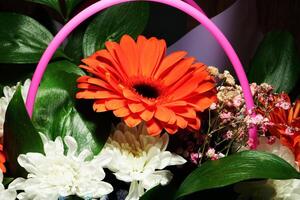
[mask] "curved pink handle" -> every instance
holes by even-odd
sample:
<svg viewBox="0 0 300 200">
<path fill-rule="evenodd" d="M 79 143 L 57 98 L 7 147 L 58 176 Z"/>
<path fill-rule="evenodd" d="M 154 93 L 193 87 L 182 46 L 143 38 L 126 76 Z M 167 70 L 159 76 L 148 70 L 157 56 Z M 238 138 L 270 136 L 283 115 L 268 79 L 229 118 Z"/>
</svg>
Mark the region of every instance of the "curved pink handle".
<svg viewBox="0 0 300 200">
<path fill-rule="evenodd" d="M 84 21 L 91 16 L 106 8 L 110 7 L 117 4 L 128 2 L 139 1 L 137 0 L 102 0 L 90 6 L 78 14 L 67 23 L 58 33 L 51 42 L 48 47 L 45 51 L 40 60 L 33 76 L 28 95 L 26 102 L 26 106 L 28 113 L 30 117 L 32 116 L 34 104 L 39 84 L 42 78 L 48 64 L 55 52 L 62 43 L 73 30 Z M 221 31 L 217 28 L 215 24 L 201 12 L 192 6 L 180 0 L 144 0 L 146 1 L 155 2 L 165 4 L 171 6 L 180 10 L 184 12 L 194 18 L 204 26 L 215 38 L 224 50 L 231 62 L 237 75 L 244 93 L 247 109 L 251 110 L 250 109 L 254 108 L 254 104 L 251 92 L 247 78 L 240 61 L 237 55 L 231 45 Z M 256 128 L 249 129 L 249 138 L 254 142 L 253 148 L 256 148 L 256 144 L 257 138 Z"/>
</svg>

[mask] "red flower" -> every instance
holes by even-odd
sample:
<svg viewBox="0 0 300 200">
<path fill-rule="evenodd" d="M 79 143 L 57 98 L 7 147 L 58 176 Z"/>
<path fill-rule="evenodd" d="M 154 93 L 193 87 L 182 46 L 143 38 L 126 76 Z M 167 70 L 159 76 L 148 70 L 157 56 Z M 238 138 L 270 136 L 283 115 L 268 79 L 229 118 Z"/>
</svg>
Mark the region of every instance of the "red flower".
<svg viewBox="0 0 300 200">
<path fill-rule="evenodd" d="M 274 97 L 274 102 L 270 106 L 269 121 L 270 119 L 271 124 L 268 128 L 269 132 L 273 135 L 279 138 L 282 144 L 286 146 L 292 150 L 295 156 L 295 159 L 300 167 L 300 100 L 298 100 L 291 106 L 288 108 L 282 104 L 290 105 L 290 100 L 287 94 L 281 94 Z"/>
<path fill-rule="evenodd" d="M 4 145 L 0 144 L 0 168 L 3 173 L 7 172 L 6 171 L 6 168 L 4 164 L 6 162 L 6 158 L 5 155 L 3 151 L 3 146 Z"/>
<path fill-rule="evenodd" d="M 175 133 L 179 128 L 183 129 L 186 128 L 197 130 L 200 128 L 200 119 L 195 112 L 201 112 L 208 108 L 216 99 L 215 81 L 211 75 L 207 72 L 207 66 L 201 63 L 197 63 L 193 57 L 186 57 L 187 53 L 183 51 L 175 52 L 167 56 L 165 55 L 166 49 L 166 45 L 165 41 L 154 38 L 147 39 L 140 35 L 136 43 L 129 35 L 124 35 L 121 39 L 120 44 L 113 42 L 106 42 L 106 49 L 98 51 L 83 61 L 86 65 L 79 66 L 93 75 L 78 78 L 78 88 L 82 90 L 77 93 L 77 98 L 91 99 L 95 100 L 93 107 L 96 112 L 113 111 L 115 116 L 123 118 L 125 123 L 131 128 L 146 120 L 147 130 L 150 135 L 158 135 L 164 129 L 171 134 Z"/>
</svg>

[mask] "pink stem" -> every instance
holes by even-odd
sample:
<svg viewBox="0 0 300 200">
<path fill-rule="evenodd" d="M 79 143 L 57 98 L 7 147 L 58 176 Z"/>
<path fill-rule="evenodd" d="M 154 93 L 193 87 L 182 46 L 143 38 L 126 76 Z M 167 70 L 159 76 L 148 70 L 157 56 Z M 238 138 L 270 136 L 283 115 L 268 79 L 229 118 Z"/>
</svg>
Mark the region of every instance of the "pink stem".
<svg viewBox="0 0 300 200">
<path fill-rule="evenodd" d="M 36 96 L 39 85 L 48 64 L 55 52 L 62 43 L 73 30 L 79 25 L 91 16 L 97 13 L 102 10 L 117 4 L 128 2 L 138 1 L 140 0 L 101 0 L 90 6 L 82 11 L 69 21 L 57 34 L 46 49 L 39 62 L 35 72 L 33 76 L 28 95 L 26 102 L 26 106 L 29 116 L 32 117 L 33 109 Z M 242 65 L 237 55 L 229 42 L 220 30 L 216 26 L 213 22 L 202 13 L 192 6 L 180 0 L 145 0 L 147 1 L 160 3 L 168 5 L 178 9 L 184 12 L 194 18 L 204 26 L 215 38 L 220 45 L 224 50 L 231 62 L 237 75 L 244 93 L 246 104 L 248 110 L 254 108 L 254 103 L 248 81 Z M 253 148 L 256 148 L 257 141 L 257 137 L 256 128 L 249 129 L 249 137 L 254 143 Z"/>
</svg>

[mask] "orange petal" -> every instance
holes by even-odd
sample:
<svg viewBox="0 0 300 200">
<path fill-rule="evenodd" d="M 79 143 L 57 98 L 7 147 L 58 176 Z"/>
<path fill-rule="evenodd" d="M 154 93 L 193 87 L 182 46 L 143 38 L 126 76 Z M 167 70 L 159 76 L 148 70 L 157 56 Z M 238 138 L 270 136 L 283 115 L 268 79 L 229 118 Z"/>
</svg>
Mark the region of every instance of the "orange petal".
<svg viewBox="0 0 300 200">
<path fill-rule="evenodd" d="M 148 121 L 152 119 L 154 115 L 154 111 L 151 109 L 147 109 L 143 111 L 140 115 L 140 116 L 144 121 Z"/>
<path fill-rule="evenodd" d="M 185 118 L 188 118 L 193 119 L 197 117 L 196 112 L 193 108 L 189 107 L 174 107 L 176 108 L 172 108 L 176 114 L 181 116 Z"/>
<path fill-rule="evenodd" d="M 157 106 L 157 108 L 155 112 L 154 117 L 163 122 L 168 122 L 171 118 L 173 114 L 174 117 L 175 113 L 173 111 L 163 106 Z"/>
<path fill-rule="evenodd" d="M 178 127 L 176 125 L 174 126 L 167 125 L 163 127 L 165 128 L 164 129 L 170 134 L 174 134 L 178 131 Z"/>
<path fill-rule="evenodd" d="M 138 75 L 138 71 L 140 66 L 139 61 L 139 57 L 137 46 L 134 40 L 128 35 L 123 35 L 120 41 L 120 45 L 128 61 L 128 66 L 126 66 L 128 69 L 128 75 L 131 76 L 136 76 Z"/>
<path fill-rule="evenodd" d="M 190 119 L 188 121 L 188 127 L 192 128 L 194 130 L 199 130 L 201 126 L 201 122 L 199 118 L 198 117 L 192 120 L 193 119 Z"/>
<path fill-rule="evenodd" d="M 138 95 L 134 93 L 134 92 L 127 88 L 124 88 L 123 91 L 124 98 L 125 97 L 128 99 L 135 101 L 139 101 L 139 99 Z"/>
<path fill-rule="evenodd" d="M 3 173 L 6 173 L 6 168 L 4 164 L 2 163 L 0 163 L 0 168 Z"/>
<path fill-rule="evenodd" d="M 187 127 L 188 123 L 184 118 L 177 115 L 176 118 L 176 122 L 177 126 L 181 128 L 181 129 L 185 129 Z"/>
<path fill-rule="evenodd" d="M 193 106 L 197 111 L 201 111 L 202 113 L 205 109 L 209 108 L 212 103 L 216 102 L 216 98 L 212 96 L 213 97 L 205 96 L 199 96 L 199 95 L 194 97 L 186 100 L 188 101 L 186 102 L 190 102 L 189 105 Z"/>
<path fill-rule="evenodd" d="M 131 111 L 131 112 L 135 113 L 144 111 L 145 109 L 145 105 L 144 107 L 143 103 L 128 103 L 128 106 Z"/>
<path fill-rule="evenodd" d="M 142 122 L 141 118 L 137 115 L 132 114 L 124 118 L 124 122 L 130 127 L 134 127 L 141 123 Z"/>
<path fill-rule="evenodd" d="M 170 70 L 170 72 L 163 77 L 161 76 L 159 77 L 163 79 L 162 83 L 163 82 L 166 86 L 169 86 L 173 84 L 177 81 L 183 76 L 184 76 L 187 71 L 188 71 L 192 64 L 195 60 L 196 59 L 192 57 L 190 58 L 186 58 L 184 59 L 174 66 L 172 70 Z"/>
<path fill-rule="evenodd" d="M 141 75 L 145 77 L 150 77 L 154 69 L 156 69 L 156 68 L 160 61 L 163 55 L 162 54 L 160 45 L 161 45 L 157 39 L 153 37 L 151 38 L 145 42 L 144 46 L 141 51 L 140 54 L 140 62 L 142 66 L 141 67 Z"/>
<path fill-rule="evenodd" d="M 81 99 L 81 98 L 86 99 L 98 99 L 115 98 L 120 98 L 120 96 L 116 95 L 114 95 L 116 94 L 109 91 L 93 91 L 83 90 L 85 91 L 81 91 L 76 94 L 76 98 Z"/>
<path fill-rule="evenodd" d="M 152 136 L 156 136 L 160 134 L 162 130 L 162 128 L 160 124 L 155 120 L 151 120 L 149 121 L 148 121 L 146 125 L 147 125 L 147 130 L 148 134 Z"/>
<path fill-rule="evenodd" d="M 128 116 L 131 112 L 130 111 L 127 107 L 124 107 L 117 109 L 113 111 L 114 115 L 117 117 L 124 117 Z"/>
<path fill-rule="evenodd" d="M 195 92 L 199 94 L 202 93 L 206 92 L 210 90 L 211 90 L 216 87 L 215 84 L 216 83 L 210 82 L 203 82 L 205 83 L 201 83 L 195 91 Z"/>
<path fill-rule="evenodd" d="M 120 108 L 126 106 L 126 100 L 122 99 L 109 99 L 111 100 L 106 100 L 105 103 L 106 108 L 109 110 L 115 110 Z"/>
<path fill-rule="evenodd" d="M 187 54 L 187 52 L 183 51 L 178 51 L 171 54 L 164 58 L 158 69 L 156 71 L 154 75 L 154 78 L 157 79 L 159 78 L 162 73 L 163 73 L 171 67 L 176 63 L 186 56 Z"/>
<path fill-rule="evenodd" d="M 105 100 L 96 100 L 93 105 L 93 107 L 94 111 L 99 112 L 103 112 L 108 111 L 108 110 L 105 105 Z"/>
</svg>

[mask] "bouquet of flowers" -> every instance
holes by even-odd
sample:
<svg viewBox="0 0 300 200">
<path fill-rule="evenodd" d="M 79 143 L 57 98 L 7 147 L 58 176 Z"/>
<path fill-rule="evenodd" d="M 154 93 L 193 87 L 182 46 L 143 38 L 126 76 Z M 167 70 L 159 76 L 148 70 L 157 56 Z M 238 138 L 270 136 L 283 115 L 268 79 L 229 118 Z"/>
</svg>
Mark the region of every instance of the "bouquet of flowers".
<svg viewBox="0 0 300 200">
<path fill-rule="evenodd" d="M 149 17 L 149 5 L 144 2 L 135 2 L 112 7 L 83 24 L 56 53 L 48 67 L 39 86 L 32 117 L 25 104 L 35 64 L 52 38 L 51 33 L 37 21 L 27 16 L 13 13 L 0 13 L 0 26 L 9 25 L 11 30 L 0 30 L 0 63 L 10 64 L 11 68 L 18 71 L 22 65 L 25 69 L 24 76 L 5 77 L 10 81 L 18 81 L 1 87 L 2 95 L 0 102 L 0 199 L 8 200 L 107 199 L 127 200 L 170 199 L 200 199 L 204 194 L 216 199 L 220 195 L 229 199 L 299 199 L 300 175 L 298 171 L 300 164 L 300 102 L 296 85 L 299 80 L 300 60 L 292 37 L 287 32 L 272 32 L 267 34 L 259 47 L 248 72 L 255 107 L 249 111 L 246 106 L 243 90 L 232 73 L 226 70 L 221 72 L 215 66 L 208 66 L 192 57 L 185 51 L 177 51 L 167 54 L 167 44 L 164 39 L 142 36 Z M 50 7 L 58 12 L 65 23 L 77 7 L 86 6 L 82 1 L 62 1 L 63 7 L 59 2 L 34 1 Z M 257 129 L 258 137 L 248 136 L 250 129 Z"/>
</svg>

